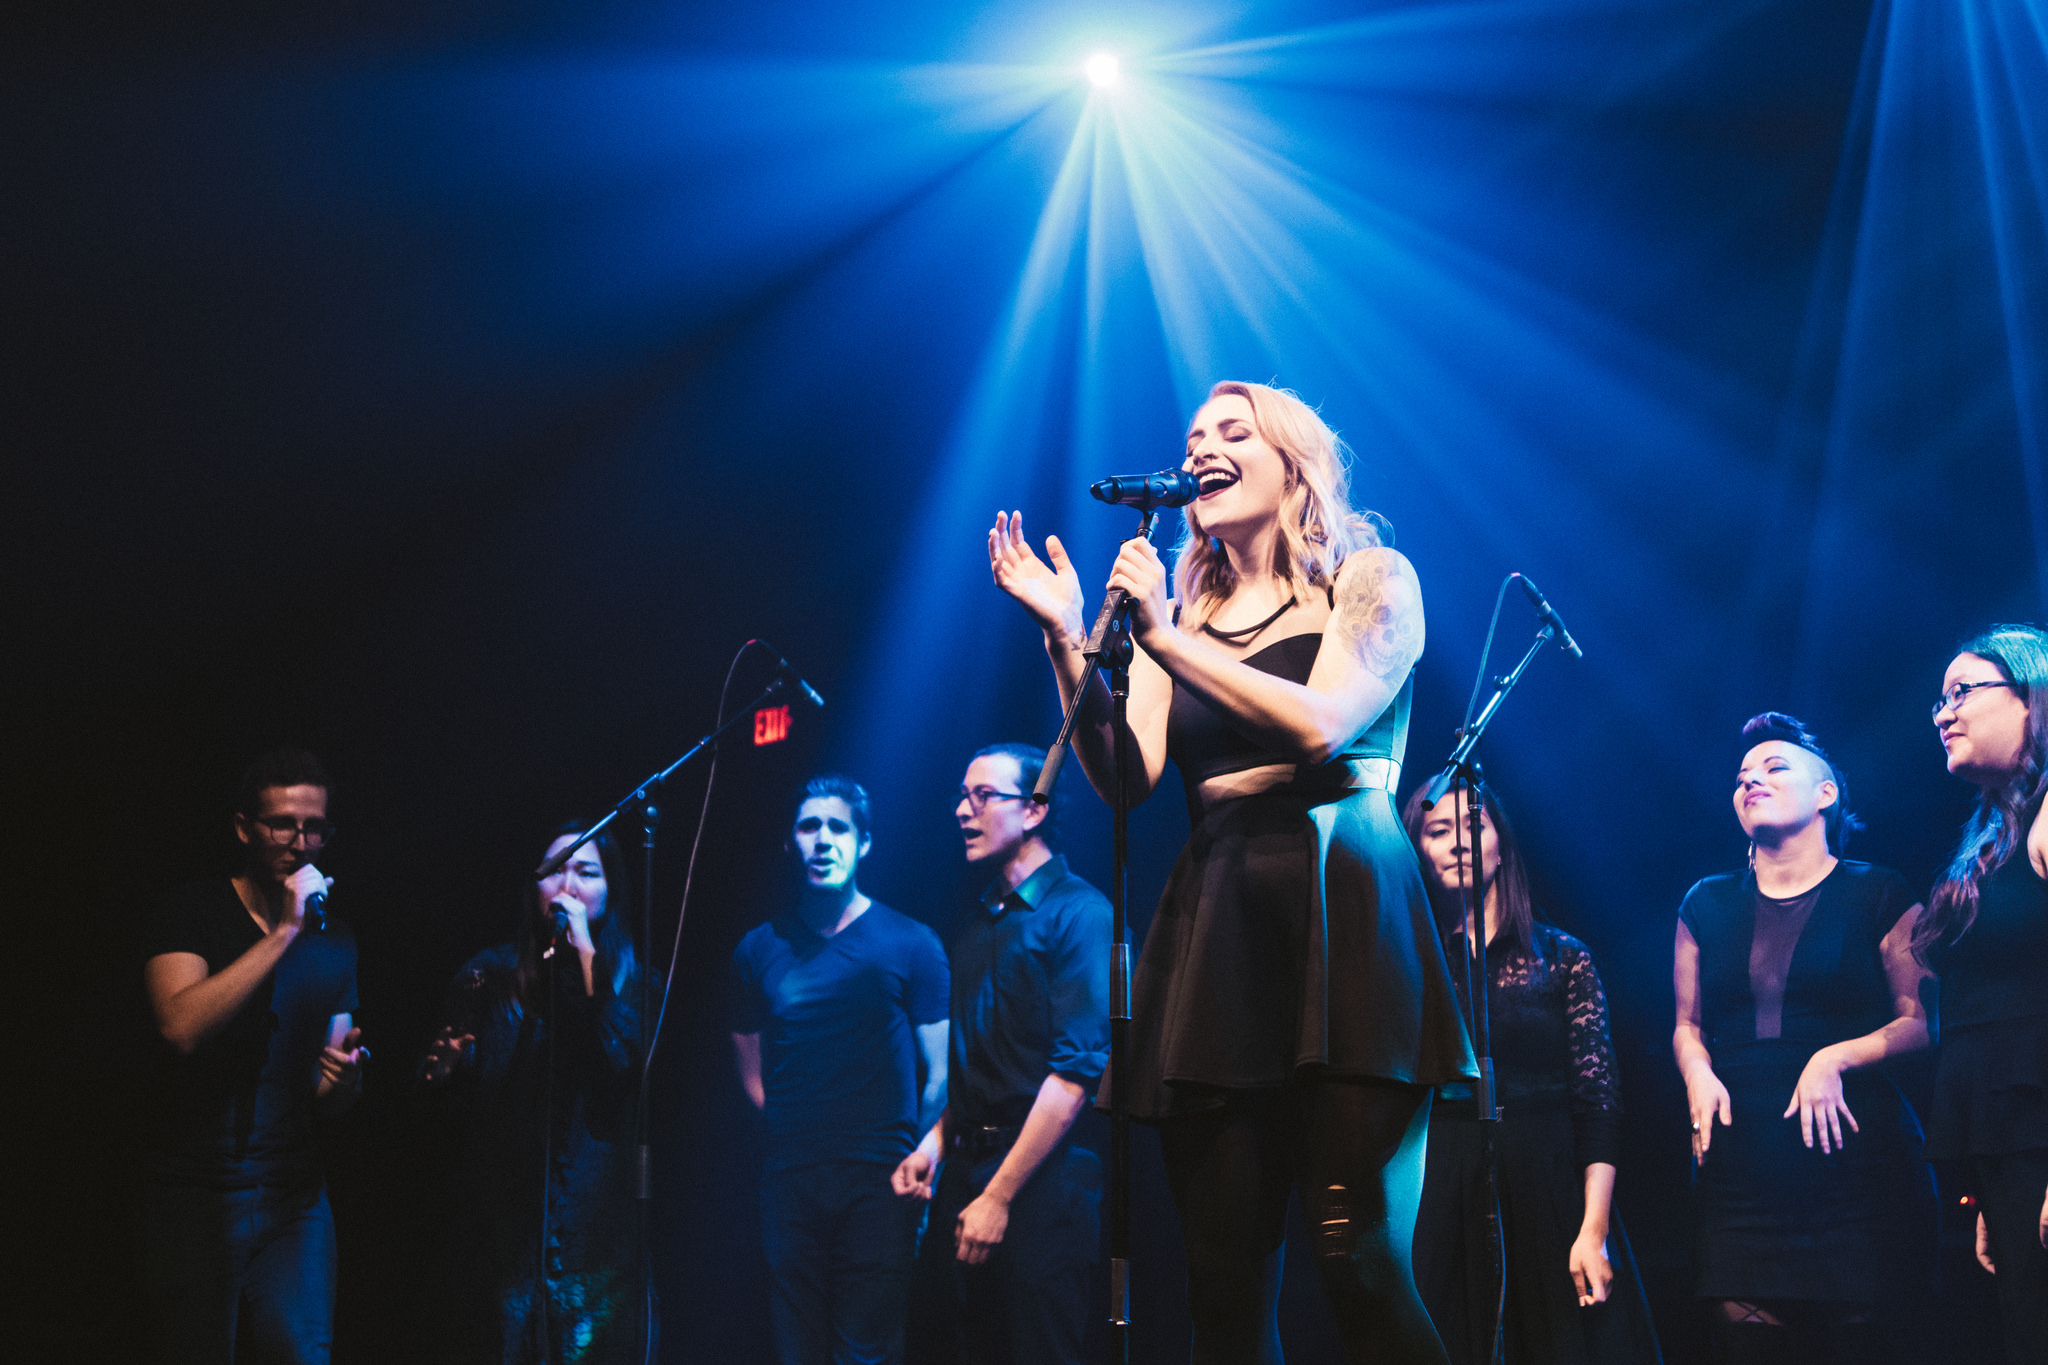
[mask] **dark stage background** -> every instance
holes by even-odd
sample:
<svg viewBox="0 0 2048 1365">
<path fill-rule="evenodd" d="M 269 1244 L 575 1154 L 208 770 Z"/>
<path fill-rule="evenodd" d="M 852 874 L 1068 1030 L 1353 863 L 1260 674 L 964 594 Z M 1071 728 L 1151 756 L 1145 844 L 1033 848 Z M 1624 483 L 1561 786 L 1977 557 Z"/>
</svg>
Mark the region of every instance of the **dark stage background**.
<svg viewBox="0 0 2048 1365">
<path fill-rule="evenodd" d="M 752 635 L 781 646 L 830 700 L 777 749 L 730 746 L 720 767 L 656 1085 L 658 1267 L 667 1361 L 764 1359 L 752 1120 L 732 1078 L 718 984 L 729 948 L 786 890 L 778 850 L 795 783 L 820 764 L 850 768 L 877 794 L 870 892 L 944 930 L 967 895 L 946 795 L 979 743 L 1052 735 L 1055 701 L 1035 634 L 987 582 L 982 537 L 996 507 L 1022 506 L 1099 577 L 1129 519 L 1080 495 L 1095 476 L 1170 464 L 1200 388 L 1225 375 L 1296 386 L 1352 440 L 1359 500 L 1391 516 L 1423 579 L 1431 624 L 1409 755 L 1414 776 L 1448 750 L 1501 575 L 1527 571 L 1568 617 L 1588 659 L 1541 658 L 1489 740 L 1489 769 L 1518 812 L 1545 908 L 1603 961 L 1631 1116 L 1619 1197 L 1673 1362 L 1702 1358 L 1688 1293 L 1686 1120 L 1669 1057 L 1671 924 L 1686 886 L 1743 855 L 1728 799 L 1741 719 L 1770 706 L 1806 717 L 1836 752 L 1870 827 L 1851 849 L 1926 885 L 1966 808 L 1925 717 L 1956 640 L 1990 620 L 2042 617 L 2040 168 L 2024 151 L 2041 54 L 2018 5 L 1808 0 L 1522 4 L 989 5 L 763 3 L 116 4 L 16 9 L 5 46 L 7 921 L 24 990 L 11 1003 L 9 1250 L 15 1359 L 129 1360 L 137 1350 L 128 1212 L 134 1056 L 145 1031 L 132 938 L 142 905 L 172 883 L 225 869 L 233 775 L 273 742 L 312 744 L 336 769 L 335 907 L 360 937 L 368 1097 L 328 1134 L 343 1257 L 337 1360 L 414 1361 L 448 1257 L 433 1198 L 444 1153 L 408 1106 L 408 1077 L 444 982 L 469 952 L 505 938 L 547 826 L 598 809 L 710 728 L 727 660 Z M 1148 1136 L 1139 1140 L 1137 1356 L 1186 1358 L 1176 1226 Z M 1935 1359 L 1982 1360 L 1986 1282 L 1952 1240 Z M 1186 827 L 1174 783 L 1136 815 L 1133 900 L 1140 929 Z M 657 960 L 665 960 L 704 770 L 670 788 L 659 863 Z M 1097 42 L 1158 58 L 1115 106 L 1091 104 L 1071 65 Z M 1084 874 L 1107 881 L 1107 810 L 1073 782 L 1069 848 Z M 1336 1355 L 1303 1256 L 1286 1303 L 1297 1359 Z M 1512 662 L 1534 626 L 1511 600 L 1494 666 Z"/>
</svg>

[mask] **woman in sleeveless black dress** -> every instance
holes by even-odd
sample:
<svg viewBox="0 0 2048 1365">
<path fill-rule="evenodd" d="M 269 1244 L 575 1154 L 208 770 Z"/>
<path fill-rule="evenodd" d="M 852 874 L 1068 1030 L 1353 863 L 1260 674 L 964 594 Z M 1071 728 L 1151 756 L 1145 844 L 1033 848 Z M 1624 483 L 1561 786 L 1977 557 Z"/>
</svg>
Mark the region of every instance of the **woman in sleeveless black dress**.
<svg viewBox="0 0 2048 1365">
<path fill-rule="evenodd" d="M 1948 669 L 1935 715 L 1951 772 L 1980 787 L 1980 799 L 1947 871 L 1936 884 L 1914 940 L 1916 951 L 1940 975 L 1941 1041 L 1929 1135 L 1929 1155 L 1963 1164 L 1978 1206 L 1978 1256 L 1995 1277 L 2006 1356 L 2014 1364 L 2048 1361 L 2048 881 L 2048 819 L 2042 814 L 2048 786 L 2048 708 L 2031 705 L 2048 690 L 2048 633 L 2031 626 L 1999 626 L 1967 643 Z"/>
<path fill-rule="evenodd" d="M 1182 773 L 1193 828 L 1145 942 L 1134 982 L 1129 1086 L 1134 1117 L 1157 1125 L 1185 1234 L 1196 1362 L 1279 1361 L 1276 1311 L 1287 1200 L 1298 1190 L 1346 1352 L 1353 1360 L 1439 1362 L 1445 1358 L 1415 1291 L 1409 1261 L 1433 1085 L 1473 1075 L 1471 1058 L 1420 875 L 1390 800 L 1405 745 L 1411 673 L 1424 641 L 1420 597 L 1411 566 L 1347 508 L 1335 434 L 1293 395 L 1259 385 L 1219 383 L 1188 429 L 1186 465 L 1202 492 L 1187 508 L 1175 615 L 1161 558 L 1141 539 L 1125 543 L 1108 582 L 1134 597 L 1130 725 L 1139 759 L 1127 789 L 1139 800 L 1154 789 L 1170 756 Z M 1000 515 L 989 539 L 993 576 L 1042 626 L 1063 696 L 1091 687 L 1074 747 L 1098 792 L 1113 800 L 1108 695 L 1086 672 L 1083 588 L 1057 538 L 1046 542 L 1050 567 L 1028 548 L 1020 518 Z"/>
<path fill-rule="evenodd" d="M 1578 939 L 1536 919 L 1519 844 L 1495 793 L 1482 782 L 1479 895 L 1483 904 L 1489 1020 L 1500 1112 L 1491 1137 L 1506 1275 L 1504 1315 L 1498 1267 L 1486 1235 L 1485 1139 L 1469 1085 L 1445 1085 L 1436 1097 L 1429 1135 L 1427 1172 L 1415 1240 L 1417 1284 L 1454 1365 L 1489 1365 L 1498 1317 L 1506 1365 L 1657 1365 L 1662 1356 L 1624 1228 L 1611 1205 L 1620 1152 L 1621 1104 L 1605 994 L 1591 953 Z M 1428 808 L 1419 788 L 1403 808 L 1403 821 L 1417 849 L 1462 995 L 1461 955 L 1467 952 L 1461 891 L 1473 863 L 1462 790 Z"/>
<path fill-rule="evenodd" d="M 1880 1064 L 1929 1043 L 1921 990 L 1926 975 L 1909 948 L 1919 910 L 1898 873 L 1838 858 L 1842 834 L 1854 826 L 1838 771 L 1799 721 L 1767 712 L 1746 724 L 1734 798 L 1738 820 L 1752 841 L 1751 871 L 1707 878 L 1690 889 L 1679 912 L 1674 973 L 1678 1012 L 1673 1051 L 1686 1084 L 1693 1127 L 1699 1296 L 1711 1302 L 1717 1361 L 1902 1361 L 1916 1313 L 1931 1292 L 1938 1210 L 1917 1119 Z"/>
</svg>

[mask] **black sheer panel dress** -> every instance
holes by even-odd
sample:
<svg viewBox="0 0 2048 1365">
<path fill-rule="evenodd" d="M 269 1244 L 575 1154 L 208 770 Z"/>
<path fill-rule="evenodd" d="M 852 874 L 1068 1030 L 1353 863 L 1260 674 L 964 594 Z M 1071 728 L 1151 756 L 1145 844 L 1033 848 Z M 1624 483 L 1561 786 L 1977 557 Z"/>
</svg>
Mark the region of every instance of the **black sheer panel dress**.
<svg viewBox="0 0 2048 1365">
<path fill-rule="evenodd" d="M 1489 1013 L 1501 1117 L 1493 1133 L 1508 1276 L 1503 1352 L 1509 1365 L 1656 1365 L 1662 1356 L 1619 1213 L 1611 1213 L 1606 1247 L 1615 1276 L 1605 1303 L 1581 1308 L 1568 1262 L 1584 1216 L 1583 1169 L 1593 1163 L 1618 1164 L 1621 1105 L 1605 997 L 1593 957 L 1578 939 L 1538 922 L 1528 950 L 1497 937 L 1488 949 Z M 1427 1170 L 1415 1240 L 1416 1281 L 1454 1365 L 1487 1365 L 1496 1311 L 1496 1268 L 1487 1245 L 1483 1144 L 1468 1084 L 1442 1087 L 1431 1122 Z M 1462 934 L 1452 941 L 1451 958 L 1466 951 Z M 1462 971 L 1453 968 L 1462 995 Z"/>
<path fill-rule="evenodd" d="M 1842 1076 L 1845 1102 L 1860 1125 L 1833 1154 L 1804 1146 L 1798 1114 L 1782 1118 L 1807 1061 L 1823 1046 L 1871 1033 L 1893 1018 L 1893 1003 L 1879 944 L 1914 901 L 1897 872 L 1844 860 L 1817 886 L 1799 897 L 1780 901 L 1760 894 L 1750 873 L 1718 875 L 1695 884 L 1679 915 L 1699 947 L 1699 1000 L 1713 1071 L 1729 1092 L 1732 1125 L 1715 1127 L 1707 1157 L 1694 1171 L 1699 1296 L 1748 1302 L 1791 1299 L 1853 1304 L 1894 1302 L 1931 1293 L 1938 1210 L 1917 1117 L 1882 1067 L 1858 1069 Z"/>
<path fill-rule="evenodd" d="M 632 1172 L 640 1049 L 637 974 L 615 991 L 610 972 L 598 972 L 595 996 L 586 995 L 575 953 L 557 953 L 520 998 L 515 947 L 509 944 L 479 953 L 457 974 L 444 1009 L 443 1024 L 476 1037 L 473 1059 L 433 1090 L 438 1104 L 465 1110 L 450 1245 L 443 1259 L 456 1300 L 437 1359 L 485 1365 L 636 1365 L 641 1360 L 644 1317 Z"/>
</svg>

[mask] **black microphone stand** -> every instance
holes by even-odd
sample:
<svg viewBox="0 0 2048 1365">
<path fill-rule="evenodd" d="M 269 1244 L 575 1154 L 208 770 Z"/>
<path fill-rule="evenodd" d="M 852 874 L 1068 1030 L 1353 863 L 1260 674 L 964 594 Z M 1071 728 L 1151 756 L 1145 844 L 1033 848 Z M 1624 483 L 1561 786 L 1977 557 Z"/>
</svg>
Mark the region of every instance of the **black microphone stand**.
<svg viewBox="0 0 2048 1365">
<path fill-rule="evenodd" d="M 1107 593 L 1083 652 L 1090 665 L 1068 706 L 1061 729 L 1034 786 L 1033 801 L 1048 805 L 1081 709 L 1091 689 L 1094 667 L 1107 669 L 1112 706 L 1113 766 L 1113 843 L 1109 1090 L 1111 1134 L 1108 1174 L 1111 1358 L 1113 1365 L 1125 1365 L 1129 1358 L 1130 1124 L 1127 1054 L 1131 1022 L 1129 949 L 1127 944 L 1128 774 L 1130 763 L 1127 710 L 1133 643 L 1128 630 L 1129 594 L 1119 587 Z M 1136 538 L 1149 541 L 1155 528 L 1156 510 L 1146 506 Z"/>
<path fill-rule="evenodd" d="M 648 1114 L 650 1069 L 646 1064 L 644 1041 L 651 1022 L 654 855 L 660 812 L 654 798 L 667 779 L 763 705 L 790 690 L 787 674 L 779 674 L 753 702 L 735 712 L 671 763 L 642 782 L 566 846 L 543 861 L 533 874 L 537 882 L 557 873 L 580 848 L 635 806 L 640 808 L 642 833 L 642 943 L 649 960 L 641 966 L 639 1026 L 643 1036 L 643 1056 L 635 1118 L 637 1239 L 647 1321 L 643 1325 L 643 1346 L 651 1347 L 654 1337 L 652 1275 L 649 1236 L 652 1190 L 652 1164 Z"/>
<path fill-rule="evenodd" d="M 1498 1269 L 1497 1306 L 1489 1359 L 1497 1364 L 1503 1357 L 1506 1266 L 1498 1191 L 1494 1125 L 1499 1121 L 1490 1038 L 1489 1000 L 1490 978 L 1487 970 L 1483 896 L 1475 906 L 1474 891 L 1482 870 L 1483 803 L 1479 798 L 1482 780 L 1474 754 L 1487 727 L 1536 655 L 1559 635 L 1557 626 L 1546 619 L 1525 655 L 1508 675 L 1494 679 L 1494 693 L 1476 717 L 1460 731 L 1458 742 L 1443 768 L 1425 789 L 1423 805 L 1432 808 L 1456 785 L 1463 819 L 1454 823 L 1460 840 L 1470 838 L 1471 869 L 1460 881 L 1461 914 L 1467 942 L 1462 967 L 1468 1013 L 1467 1022 L 1480 1075 L 1474 1087 L 1475 1112 L 1480 1123 L 1488 1248 Z"/>
</svg>

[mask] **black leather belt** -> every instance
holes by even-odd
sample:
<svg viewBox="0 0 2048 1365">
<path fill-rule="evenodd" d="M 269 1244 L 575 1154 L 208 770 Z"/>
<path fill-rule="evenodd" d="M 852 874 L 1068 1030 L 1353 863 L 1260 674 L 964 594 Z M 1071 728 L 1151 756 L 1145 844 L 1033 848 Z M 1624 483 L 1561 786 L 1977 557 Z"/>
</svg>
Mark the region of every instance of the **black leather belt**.
<svg viewBox="0 0 2048 1365">
<path fill-rule="evenodd" d="M 1008 1149 L 1021 1133 L 1021 1125 L 1008 1126 L 949 1127 L 947 1137 L 948 1150 L 977 1160 Z"/>
</svg>

